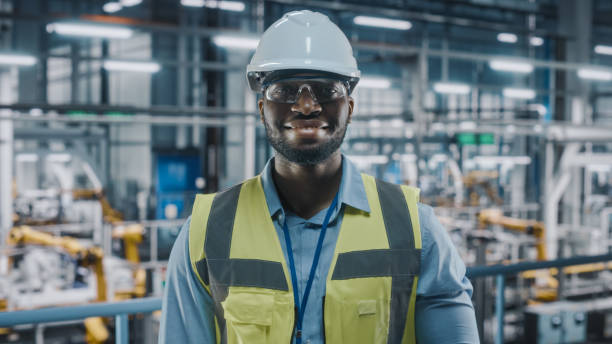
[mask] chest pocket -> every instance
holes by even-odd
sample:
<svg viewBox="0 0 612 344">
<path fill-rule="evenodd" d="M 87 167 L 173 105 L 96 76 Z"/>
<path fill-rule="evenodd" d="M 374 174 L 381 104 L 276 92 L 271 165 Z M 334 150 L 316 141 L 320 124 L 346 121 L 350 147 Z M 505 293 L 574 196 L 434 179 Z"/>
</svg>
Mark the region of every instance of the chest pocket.
<svg viewBox="0 0 612 344">
<path fill-rule="evenodd" d="M 384 297 L 375 298 L 341 299 L 329 295 L 325 297 L 326 316 L 333 314 L 337 315 L 336 320 L 339 331 L 333 333 L 325 333 L 329 342 L 354 343 L 371 343 L 375 344 L 387 342 L 388 329 L 389 325 L 389 299 Z"/>
<path fill-rule="evenodd" d="M 277 343 L 288 343 L 290 340 L 292 324 L 291 301 L 284 293 L 259 289 L 255 290 L 247 290 L 252 288 L 240 288 L 236 290 L 231 288 L 228 297 L 221 304 L 224 310 L 224 315 L 226 322 L 228 344 L 241 344 L 246 343 L 250 344 Z"/>
</svg>

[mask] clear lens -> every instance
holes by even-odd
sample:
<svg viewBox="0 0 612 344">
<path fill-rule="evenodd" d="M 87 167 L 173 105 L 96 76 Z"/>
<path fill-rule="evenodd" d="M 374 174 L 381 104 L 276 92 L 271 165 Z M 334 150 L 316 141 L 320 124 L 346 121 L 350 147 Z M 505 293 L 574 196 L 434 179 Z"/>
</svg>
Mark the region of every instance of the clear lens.
<svg viewBox="0 0 612 344">
<path fill-rule="evenodd" d="M 305 80 L 284 80 L 273 83 L 268 86 L 264 92 L 267 100 L 279 103 L 295 103 L 299 98 L 302 92 L 308 91 L 313 99 L 319 103 L 324 103 L 333 101 L 341 98 L 347 96 L 347 88 L 341 81 L 325 79 L 309 79 Z"/>
</svg>

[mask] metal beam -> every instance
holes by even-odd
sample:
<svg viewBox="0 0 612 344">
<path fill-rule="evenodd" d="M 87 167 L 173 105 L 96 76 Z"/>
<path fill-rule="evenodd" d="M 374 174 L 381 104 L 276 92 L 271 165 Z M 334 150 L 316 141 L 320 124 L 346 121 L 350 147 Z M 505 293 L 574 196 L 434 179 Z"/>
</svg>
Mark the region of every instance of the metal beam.
<svg viewBox="0 0 612 344">
<path fill-rule="evenodd" d="M 366 13 L 372 15 L 389 16 L 387 17 L 406 19 L 417 21 L 466 27 L 471 27 L 493 31 L 507 31 L 525 34 L 529 33 L 550 36 L 555 36 L 557 32 L 551 32 L 544 30 L 539 30 L 529 31 L 525 26 L 517 25 L 502 24 L 492 21 L 477 20 L 453 16 L 441 15 L 405 10 L 398 8 L 385 8 L 379 4 L 375 5 L 366 5 L 350 3 L 343 3 L 336 1 L 306 0 L 268 0 L 266 1 L 288 5 L 298 5 L 302 7 L 314 7 L 342 12 L 359 13 Z"/>
<path fill-rule="evenodd" d="M 230 116 L 244 116 L 248 113 L 243 110 L 233 109 L 229 109 L 221 107 L 201 107 L 199 108 L 158 105 L 149 107 L 101 105 L 93 104 L 59 104 L 37 103 L 15 103 L 11 104 L 0 104 L 0 109 L 8 109 L 21 112 L 26 112 L 32 109 L 39 109 L 45 112 L 54 111 L 61 113 L 73 111 L 81 111 L 85 113 L 98 114 L 103 114 L 107 112 L 116 112 L 128 114 L 140 114 L 144 113 L 154 115 L 193 115 L 198 116 L 207 115 Z M 39 119 L 45 121 L 45 118 L 39 116 Z"/>
</svg>

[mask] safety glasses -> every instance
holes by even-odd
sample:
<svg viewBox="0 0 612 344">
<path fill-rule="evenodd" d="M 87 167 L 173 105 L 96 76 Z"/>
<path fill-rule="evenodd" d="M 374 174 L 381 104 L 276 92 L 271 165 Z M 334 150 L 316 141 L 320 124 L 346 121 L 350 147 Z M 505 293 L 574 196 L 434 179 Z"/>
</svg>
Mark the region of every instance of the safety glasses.
<svg viewBox="0 0 612 344">
<path fill-rule="evenodd" d="M 312 99 L 320 104 L 334 101 L 342 98 L 348 95 L 348 90 L 346 85 L 341 81 L 333 79 L 317 78 L 308 79 L 300 78 L 294 79 L 285 79 L 274 82 L 270 84 L 265 88 L 264 93 L 265 98 L 269 101 L 277 103 L 293 104 L 297 101 L 303 92 L 309 92 Z"/>
</svg>

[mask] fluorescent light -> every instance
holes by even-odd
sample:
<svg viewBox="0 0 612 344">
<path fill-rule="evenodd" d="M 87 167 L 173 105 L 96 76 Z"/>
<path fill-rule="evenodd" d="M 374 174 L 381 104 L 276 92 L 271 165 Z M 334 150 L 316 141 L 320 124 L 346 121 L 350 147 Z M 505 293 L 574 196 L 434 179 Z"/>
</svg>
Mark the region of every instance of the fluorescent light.
<svg viewBox="0 0 612 344">
<path fill-rule="evenodd" d="M 216 3 L 216 7 L 222 10 L 240 12 L 244 11 L 245 7 L 245 4 L 241 2 L 237 1 L 207 1 L 206 7 L 207 6 L 208 8 L 208 3 Z"/>
<path fill-rule="evenodd" d="M 240 12 L 245 10 L 245 4 L 241 2 L 231 1 L 220 1 L 218 7 L 223 10 Z"/>
<path fill-rule="evenodd" d="M 518 40 L 518 36 L 512 33 L 499 33 L 497 36 L 497 40 L 501 42 L 508 43 L 516 43 Z"/>
<path fill-rule="evenodd" d="M 391 87 L 391 80 L 381 77 L 363 77 L 359 80 L 358 85 L 362 88 L 370 88 L 383 89 L 387 89 Z"/>
<path fill-rule="evenodd" d="M 529 165 L 531 162 L 531 158 L 528 156 L 477 156 L 473 159 L 477 164 L 484 165 L 495 165 L 497 164 L 502 165 L 506 164 L 513 165 Z"/>
<path fill-rule="evenodd" d="M 47 32 L 51 33 L 55 32 L 62 35 L 73 36 L 92 37 L 125 39 L 131 37 L 133 33 L 131 29 L 124 27 L 109 26 L 105 25 L 87 24 L 61 23 L 53 23 L 46 25 Z"/>
<path fill-rule="evenodd" d="M 466 94 L 470 92 L 470 86 L 466 84 L 456 83 L 439 82 L 434 84 L 434 89 L 437 93 L 448 94 Z"/>
<path fill-rule="evenodd" d="M 503 60 L 490 60 L 489 64 L 492 69 L 500 71 L 505 71 L 521 73 L 528 73 L 532 72 L 534 68 L 531 64 L 524 62 L 515 61 L 509 60 Z"/>
<path fill-rule="evenodd" d="M 364 16 L 356 16 L 353 20 L 354 23 L 358 25 L 365 26 L 377 27 L 393 29 L 402 30 L 408 30 L 413 26 L 409 21 L 403 20 L 392 19 L 376 17 Z"/>
<path fill-rule="evenodd" d="M 381 127 L 382 124 L 380 120 L 374 119 L 373 119 L 368 122 L 368 123 L 370 127 L 375 128 Z"/>
<path fill-rule="evenodd" d="M 181 5 L 188 7 L 204 7 L 205 3 L 205 1 L 203 0 L 182 0 L 180 1 Z"/>
<path fill-rule="evenodd" d="M 181 5 L 188 7 L 198 7 L 200 8 L 205 6 L 209 8 L 217 8 L 223 10 L 231 11 L 240 12 L 244 11 L 245 7 L 245 3 L 238 1 L 212 0 L 181 0 Z"/>
<path fill-rule="evenodd" d="M 504 88 L 503 91 L 503 96 L 506 97 L 510 98 L 527 99 L 531 99 L 535 98 L 536 94 L 534 90 L 530 89 L 508 88 Z"/>
<path fill-rule="evenodd" d="M 213 37 L 213 41 L 215 45 L 226 48 L 245 49 L 256 49 L 258 45 L 260 39 L 246 37 L 234 36 L 221 35 Z"/>
<path fill-rule="evenodd" d="M 7 54 L 0 54 L 0 64 L 6 65 L 29 66 L 35 65 L 37 61 L 35 57 L 27 55 Z"/>
<path fill-rule="evenodd" d="M 608 71 L 608 70 L 589 68 L 582 68 L 578 70 L 578 76 L 583 79 L 587 79 L 605 81 L 611 81 L 612 79 L 612 72 Z"/>
<path fill-rule="evenodd" d="M 103 5 L 103 11 L 107 13 L 113 13 L 117 12 L 122 9 L 123 6 L 118 2 L 109 2 Z"/>
<path fill-rule="evenodd" d="M 105 60 L 103 66 L 106 70 L 113 71 L 139 72 L 154 73 L 160 71 L 161 67 L 158 63 L 152 62 L 139 62 L 129 61 L 109 60 Z"/>
<path fill-rule="evenodd" d="M 599 54 L 608 55 L 612 55 L 612 46 L 602 45 L 596 45 L 594 48 L 595 53 Z"/>
<path fill-rule="evenodd" d="M 540 37 L 534 36 L 530 38 L 530 45 L 535 46 L 539 46 L 543 45 L 544 41 L 544 39 Z"/>
<path fill-rule="evenodd" d="M 143 1 L 141 0 L 120 0 L 122 6 L 128 7 L 135 6 L 141 3 Z"/>
</svg>

